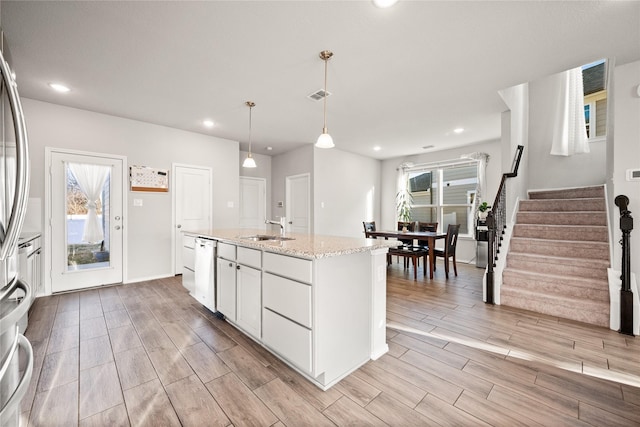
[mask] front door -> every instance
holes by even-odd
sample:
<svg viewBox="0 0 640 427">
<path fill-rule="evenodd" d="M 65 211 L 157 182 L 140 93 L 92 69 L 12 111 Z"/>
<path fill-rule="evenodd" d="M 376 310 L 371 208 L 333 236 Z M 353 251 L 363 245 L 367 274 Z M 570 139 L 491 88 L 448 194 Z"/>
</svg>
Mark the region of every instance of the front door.
<svg viewBox="0 0 640 427">
<path fill-rule="evenodd" d="M 51 287 L 52 293 L 123 282 L 123 171 L 126 158 L 99 154 L 73 152 L 60 150 L 50 150 L 49 163 L 51 176 L 50 183 L 50 199 L 47 204 L 50 208 L 50 238 L 48 244 L 51 274 Z"/>
<path fill-rule="evenodd" d="M 286 177 L 286 218 L 288 226 L 288 231 L 298 233 L 310 233 L 310 174 L 301 174 L 292 176 Z"/>
<path fill-rule="evenodd" d="M 209 230 L 212 226 L 212 168 L 196 166 L 173 164 L 174 190 L 173 208 L 174 212 L 173 244 L 174 248 L 174 275 L 182 272 L 183 263 L 182 258 L 182 249 L 183 245 L 182 236 L 183 231 Z"/>
</svg>

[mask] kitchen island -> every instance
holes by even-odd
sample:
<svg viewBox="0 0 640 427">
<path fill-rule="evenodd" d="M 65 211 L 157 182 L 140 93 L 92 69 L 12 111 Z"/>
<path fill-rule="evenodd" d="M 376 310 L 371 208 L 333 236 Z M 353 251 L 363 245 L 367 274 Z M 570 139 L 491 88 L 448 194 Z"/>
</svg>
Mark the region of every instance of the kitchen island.
<svg viewBox="0 0 640 427">
<path fill-rule="evenodd" d="M 298 234 L 293 233 L 282 236 L 262 230 L 242 229 L 188 231 L 184 233 L 186 239 L 202 238 L 215 241 L 217 247 L 215 261 L 215 311 L 225 316 L 226 320 L 269 350 L 320 388 L 326 390 L 369 360 L 378 358 L 388 351 L 386 340 L 386 256 L 389 247 L 397 244 L 391 241 L 359 238 Z"/>
</svg>

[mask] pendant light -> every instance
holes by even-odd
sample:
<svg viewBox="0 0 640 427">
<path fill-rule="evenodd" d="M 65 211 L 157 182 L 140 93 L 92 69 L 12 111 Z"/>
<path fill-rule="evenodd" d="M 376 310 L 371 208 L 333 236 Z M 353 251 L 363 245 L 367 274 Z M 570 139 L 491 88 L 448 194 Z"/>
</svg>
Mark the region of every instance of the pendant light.
<svg viewBox="0 0 640 427">
<path fill-rule="evenodd" d="M 244 168 L 256 168 L 257 166 L 255 161 L 252 156 L 252 149 L 251 151 L 252 145 L 252 109 L 255 105 L 255 103 L 251 101 L 246 101 L 245 103 L 249 108 L 249 151 L 246 159 L 244 160 L 243 165 Z"/>
<path fill-rule="evenodd" d="M 334 54 L 330 51 L 325 50 L 320 52 L 319 56 L 325 63 L 325 69 L 324 90 L 324 124 L 322 134 L 318 138 L 315 146 L 319 148 L 334 148 L 333 138 L 329 135 L 327 128 L 326 119 L 327 91 L 327 69 L 328 61 Z"/>
</svg>

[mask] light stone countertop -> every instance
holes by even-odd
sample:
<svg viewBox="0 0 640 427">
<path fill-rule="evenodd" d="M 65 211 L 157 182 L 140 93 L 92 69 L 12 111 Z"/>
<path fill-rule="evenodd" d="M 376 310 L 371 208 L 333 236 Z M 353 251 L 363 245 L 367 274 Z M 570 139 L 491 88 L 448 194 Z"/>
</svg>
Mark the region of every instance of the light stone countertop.
<svg viewBox="0 0 640 427">
<path fill-rule="evenodd" d="M 397 246 L 399 242 L 391 240 L 358 238 L 321 235 L 314 235 L 294 233 L 287 233 L 285 236 L 294 240 L 272 241 L 274 240 L 254 241 L 241 238 L 256 235 L 268 235 L 279 236 L 279 233 L 273 231 L 253 229 L 213 229 L 207 230 L 186 231 L 182 233 L 193 236 L 199 236 L 246 247 L 264 250 L 270 252 L 283 254 L 310 259 L 317 259 L 369 251 Z"/>
</svg>

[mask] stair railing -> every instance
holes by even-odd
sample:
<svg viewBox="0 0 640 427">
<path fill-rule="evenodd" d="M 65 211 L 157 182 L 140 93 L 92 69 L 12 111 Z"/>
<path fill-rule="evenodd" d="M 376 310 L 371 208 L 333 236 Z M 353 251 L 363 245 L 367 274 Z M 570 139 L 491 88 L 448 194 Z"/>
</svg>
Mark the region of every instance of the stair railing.
<svg viewBox="0 0 640 427">
<path fill-rule="evenodd" d="M 518 144 L 515 155 L 512 172 L 503 174 L 497 194 L 491 209 L 488 214 L 486 222 L 488 230 L 488 246 L 486 282 L 486 303 L 494 304 L 494 269 L 502 239 L 506 225 L 507 206 L 506 205 L 506 192 L 507 188 L 506 183 L 508 178 L 517 177 L 520 161 L 524 150 L 524 146 Z"/>
<path fill-rule="evenodd" d="M 615 204 L 620 208 L 620 229 L 622 233 L 621 246 L 622 244 L 622 272 L 621 276 L 622 284 L 620 294 L 620 333 L 633 336 L 633 292 L 631 289 L 631 268 L 630 263 L 631 259 L 630 240 L 630 233 L 633 228 L 633 220 L 631 213 L 628 209 L 629 199 L 624 195 L 620 195 L 615 198 Z"/>
</svg>

